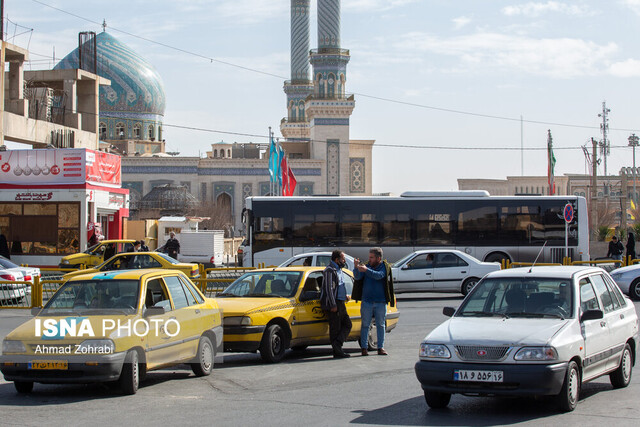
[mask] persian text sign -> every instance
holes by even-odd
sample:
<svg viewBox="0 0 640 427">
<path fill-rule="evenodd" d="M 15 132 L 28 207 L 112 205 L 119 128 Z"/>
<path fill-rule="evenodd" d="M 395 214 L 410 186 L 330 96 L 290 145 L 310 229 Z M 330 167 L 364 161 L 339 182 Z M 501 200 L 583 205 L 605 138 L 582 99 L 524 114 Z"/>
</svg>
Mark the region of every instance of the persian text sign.
<svg viewBox="0 0 640 427">
<path fill-rule="evenodd" d="M 54 185 L 77 184 L 106 184 L 112 186 L 121 186 L 121 167 L 120 156 L 86 149 L 30 149 L 28 150 L 11 150 L 0 153 L 0 183 L 4 184 L 25 185 Z"/>
</svg>

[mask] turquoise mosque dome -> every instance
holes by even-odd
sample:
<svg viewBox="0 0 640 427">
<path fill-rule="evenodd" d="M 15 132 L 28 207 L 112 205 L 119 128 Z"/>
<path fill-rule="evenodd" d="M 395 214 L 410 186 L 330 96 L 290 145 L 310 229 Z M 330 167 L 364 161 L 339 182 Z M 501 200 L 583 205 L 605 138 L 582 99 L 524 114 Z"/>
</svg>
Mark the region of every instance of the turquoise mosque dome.
<svg viewBox="0 0 640 427">
<path fill-rule="evenodd" d="M 125 44 L 106 31 L 96 34 L 97 74 L 111 81 L 111 86 L 101 86 L 99 91 L 100 121 L 100 140 L 132 139 L 153 140 L 162 140 L 162 120 L 165 112 L 166 98 L 162 79 L 153 66 L 142 57 Z M 53 69 L 78 69 L 79 57 L 79 50 L 76 48 L 59 62 Z"/>
</svg>

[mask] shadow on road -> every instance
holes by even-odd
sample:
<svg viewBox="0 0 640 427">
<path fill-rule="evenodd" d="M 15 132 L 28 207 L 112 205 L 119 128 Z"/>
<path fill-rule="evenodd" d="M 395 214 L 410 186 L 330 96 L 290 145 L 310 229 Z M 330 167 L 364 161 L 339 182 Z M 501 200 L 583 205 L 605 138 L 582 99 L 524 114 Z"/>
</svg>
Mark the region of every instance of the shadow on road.
<svg viewBox="0 0 640 427">
<path fill-rule="evenodd" d="M 111 399 L 121 397 L 127 397 L 122 395 L 115 384 L 102 383 L 98 384 L 40 384 L 36 383 L 32 392 L 27 394 L 20 394 L 16 392 L 13 383 L 0 384 L 0 408 L 4 406 L 33 406 L 62 405 L 101 399 Z M 161 370 L 147 373 L 145 380 L 140 383 L 140 390 L 163 382 L 196 379 L 192 373 L 187 371 Z"/>
<path fill-rule="evenodd" d="M 514 398 L 466 397 L 458 395 L 454 395 L 448 408 L 442 409 L 431 409 L 426 405 L 425 398 L 422 395 L 384 407 L 371 410 L 353 411 L 361 415 L 351 422 L 357 424 L 418 426 L 420 425 L 477 426 L 510 425 L 538 419 L 542 424 L 549 423 L 543 419 L 559 415 L 558 411 L 551 397 L 533 398 Z M 611 386 L 607 384 L 597 383 L 584 384 L 581 394 L 580 404 L 585 404 L 587 399 L 601 392 L 612 390 Z"/>
<path fill-rule="evenodd" d="M 322 361 L 329 359 L 333 359 L 333 355 L 331 347 L 327 346 L 318 346 L 299 351 L 288 350 L 284 358 L 279 364 L 296 363 L 306 363 Z M 224 364 L 215 364 L 215 369 L 220 369 L 231 368 L 241 366 L 247 366 L 268 365 L 262 359 L 259 353 L 225 353 L 224 358 Z M 354 342 L 353 345 L 348 344 L 344 347 L 344 351 L 355 357 L 359 357 L 361 350 Z"/>
<path fill-rule="evenodd" d="M 403 294 L 395 296 L 399 304 L 403 302 L 422 302 L 435 301 L 433 302 L 442 301 L 462 301 L 465 296 L 459 295 L 440 295 L 426 296 L 423 294 L 415 296 L 410 296 L 406 294 Z"/>
</svg>

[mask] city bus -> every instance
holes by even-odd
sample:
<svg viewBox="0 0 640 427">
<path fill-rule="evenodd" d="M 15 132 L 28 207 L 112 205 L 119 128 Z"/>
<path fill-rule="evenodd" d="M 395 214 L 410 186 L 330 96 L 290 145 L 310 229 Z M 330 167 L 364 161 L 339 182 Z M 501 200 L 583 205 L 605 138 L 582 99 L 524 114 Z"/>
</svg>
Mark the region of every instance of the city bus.
<svg viewBox="0 0 640 427">
<path fill-rule="evenodd" d="M 352 256 L 367 260 L 369 248 L 376 246 L 382 247 L 386 260 L 393 262 L 416 250 L 449 248 L 460 250 L 482 261 L 494 262 L 506 259 L 512 261 L 531 262 L 537 258 L 540 263 L 561 263 L 565 253 L 565 226 L 563 210 L 567 203 L 574 205 L 574 221 L 568 227 L 568 254 L 574 260 L 589 260 L 589 235 L 586 199 L 578 196 L 491 196 L 485 191 L 458 191 L 454 192 L 405 192 L 399 197 L 382 196 L 362 197 L 324 196 L 294 197 L 248 197 L 242 215 L 246 235 L 242 261 L 244 266 L 277 265 L 295 255 L 303 253 L 341 249 Z"/>
</svg>

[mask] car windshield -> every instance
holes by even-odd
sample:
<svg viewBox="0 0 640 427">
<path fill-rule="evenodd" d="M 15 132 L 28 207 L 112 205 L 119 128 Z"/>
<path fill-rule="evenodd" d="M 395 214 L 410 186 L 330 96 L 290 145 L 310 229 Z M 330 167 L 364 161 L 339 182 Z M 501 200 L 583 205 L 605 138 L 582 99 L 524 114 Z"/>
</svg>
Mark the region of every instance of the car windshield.
<svg viewBox="0 0 640 427">
<path fill-rule="evenodd" d="M 68 311 L 79 314 L 90 314 L 107 310 L 112 310 L 122 312 L 126 314 L 134 314 L 137 309 L 140 284 L 139 280 L 103 280 L 70 281 L 63 285 L 46 304 L 43 310 L 49 314 Z"/>
<path fill-rule="evenodd" d="M 409 254 L 397 261 L 391 266 L 393 267 L 399 267 L 403 264 L 409 259 L 414 256 L 414 253 L 411 253 Z"/>
<path fill-rule="evenodd" d="M 1 266 L 6 269 L 15 268 L 19 268 L 19 266 L 15 264 L 6 258 L 0 256 L 0 266 Z"/>
<path fill-rule="evenodd" d="M 178 264 L 179 262 L 175 259 L 171 257 L 166 254 L 162 253 L 156 253 L 156 254 L 172 264 Z"/>
<path fill-rule="evenodd" d="M 539 278 L 489 278 L 479 282 L 458 310 L 455 316 L 464 316 L 489 317 L 493 316 L 512 317 L 531 317 L 541 318 L 545 317 L 568 318 L 573 317 L 574 295 L 571 279 Z"/>
<path fill-rule="evenodd" d="M 89 254 L 93 253 L 98 247 L 102 243 L 98 243 L 98 244 L 92 246 L 88 248 L 87 249 L 84 253 Z"/>
<path fill-rule="evenodd" d="M 251 272 L 242 276 L 234 282 L 218 296 L 225 297 L 280 297 L 289 298 L 294 296 L 299 286 L 302 274 L 301 272 L 289 272 L 269 271 L 267 272 Z"/>
</svg>

